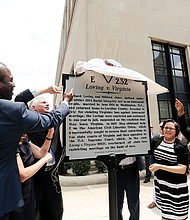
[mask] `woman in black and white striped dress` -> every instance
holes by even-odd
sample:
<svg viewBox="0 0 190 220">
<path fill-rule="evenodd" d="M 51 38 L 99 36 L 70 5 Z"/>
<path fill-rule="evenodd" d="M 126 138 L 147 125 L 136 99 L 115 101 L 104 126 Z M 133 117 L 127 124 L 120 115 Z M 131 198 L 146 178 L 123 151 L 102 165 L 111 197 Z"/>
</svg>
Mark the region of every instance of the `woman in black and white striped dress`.
<svg viewBox="0 0 190 220">
<path fill-rule="evenodd" d="M 187 181 L 188 154 L 188 150 L 187 146 L 185 146 L 176 138 L 179 133 L 179 125 L 172 119 L 168 119 L 163 122 L 162 129 L 163 133 L 163 137 L 152 140 L 152 148 L 154 152 L 155 163 L 149 166 L 150 172 L 154 172 L 154 180 L 156 197 L 156 201 L 157 207 L 161 210 L 162 214 L 162 219 L 173 220 L 184 220 L 188 218 L 189 200 L 189 195 Z"/>
</svg>

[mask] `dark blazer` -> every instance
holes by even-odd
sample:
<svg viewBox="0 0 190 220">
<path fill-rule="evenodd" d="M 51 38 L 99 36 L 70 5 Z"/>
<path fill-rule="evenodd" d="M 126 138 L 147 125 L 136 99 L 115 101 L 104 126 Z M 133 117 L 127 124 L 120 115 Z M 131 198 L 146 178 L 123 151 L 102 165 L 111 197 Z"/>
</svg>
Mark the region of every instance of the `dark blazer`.
<svg viewBox="0 0 190 220">
<path fill-rule="evenodd" d="M 20 137 L 24 133 L 36 132 L 49 129 L 50 127 L 59 126 L 64 119 L 69 113 L 69 109 L 67 105 L 63 103 L 54 111 L 47 114 L 38 114 L 35 112 L 27 109 L 26 104 L 18 102 L 16 103 L 12 101 L 8 100 L 0 99 L 0 217 L 9 212 L 23 205 L 21 186 L 18 169 L 16 161 L 16 151 Z"/>
</svg>

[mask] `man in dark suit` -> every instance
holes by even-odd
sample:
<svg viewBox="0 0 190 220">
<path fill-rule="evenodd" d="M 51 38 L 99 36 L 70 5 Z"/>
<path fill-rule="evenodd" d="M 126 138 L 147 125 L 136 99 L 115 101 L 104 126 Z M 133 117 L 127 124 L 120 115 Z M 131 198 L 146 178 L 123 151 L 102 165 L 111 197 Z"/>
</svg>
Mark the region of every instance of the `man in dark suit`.
<svg viewBox="0 0 190 220">
<path fill-rule="evenodd" d="M 144 166 L 141 155 L 137 157 L 127 157 L 121 160 L 118 166 L 117 173 L 117 193 L 118 213 L 118 220 L 123 220 L 122 212 L 123 208 L 124 198 L 125 192 L 127 199 L 128 207 L 130 214 L 130 220 L 139 220 L 140 210 L 140 204 L 139 206 L 140 201 L 139 197 L 140 189 L 140 184 L 139 169 L 140 171 L 144 169 Z"/>
<path fill-rule="evenodd" d="M 60 126 L 56 126 L 50 150 L 53 156 L 54 160 L 50 166 L 43 166 L 34 176 L 34 187 L 36 198 L 36 208 L 41 220 L 61 220 L 63 213 L 63 206 L 61 190 L 59 179 L 58 170 L 60 161 L 62 156 L 63 148 L 60 140 L 59 127 Z M 54 86 L 50 86 L 45 89 L 33 92 L 27 89 L 21 93 L 16 96 L 15 101 L 19 101 L 24 102 L 27 106 L 27 102 L 33 99 L 30 105 L 31 109 L 39 113 L 45 114 L 49 112 L 49 104 L 44 97 L 41 96 L 35 97 L 36 95 L 40 95 L 44 93 L 53 93 L 54 90 L 59 90 L 59 87 Z M 39 132 L 28 134 L 29 139 L 35 144 L 40 147 L 42 146 L 45 140 L 48 130 Z M 54 175 L 52 179 L 52 170 Z"/>
<path fill-rule="evenodd" d="M 20 137 L 24 133 L 36 132 L 46 130 L 49 128 L 60 125 L 64 119 L 69 113 L 68 103 L 72 100 L 73 96 L 72 92 L 65 94 L 64 100 L 56 110 L 46 114 L 42 115 L 27 109 L 26 105 L 23 103 L 18 102 L 18 103 L 11 101 L 15 85 L 13 81 L 13 77 L 10 71 L 6 65 L 0 62 L 0 220 L 9 220 L 9 212 L 24 205 L 23 204 L 21 185 L 16 159 L 16 151 Z"/>
</svg>

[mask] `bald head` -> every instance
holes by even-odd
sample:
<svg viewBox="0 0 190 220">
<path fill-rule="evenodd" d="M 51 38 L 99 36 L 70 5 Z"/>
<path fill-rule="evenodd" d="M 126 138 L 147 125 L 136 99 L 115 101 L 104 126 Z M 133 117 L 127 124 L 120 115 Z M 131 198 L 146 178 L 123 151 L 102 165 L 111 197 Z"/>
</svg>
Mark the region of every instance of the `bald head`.
<svg viewBox="0 0 190 220">
<path fill-rule="evenodd" d="M 11 100 L 12 98 L 13 92 L 13 88 L 14 90 L 15 85 L 13 81 L 13 76 L 12 76 L 10 71 L 6 65 L 0 62 L 0 98 L 2 99 L 6 99 Z"/>
<path fill-rule="evenodd" d="M 0 82 L 2 82 L 6 74 L 6 70 L 8 69 L 5 64 L 4 64 L 0 62 Z"/>
</svg>

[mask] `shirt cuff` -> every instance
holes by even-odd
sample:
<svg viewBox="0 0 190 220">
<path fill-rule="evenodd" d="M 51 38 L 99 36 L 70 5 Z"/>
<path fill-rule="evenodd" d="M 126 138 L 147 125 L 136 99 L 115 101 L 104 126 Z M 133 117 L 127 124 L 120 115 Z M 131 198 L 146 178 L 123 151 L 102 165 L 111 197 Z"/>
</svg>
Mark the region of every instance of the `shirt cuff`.
<svg viewBox="0 0 190 220">
<path fill-rule="evenodd" d="M 36 90 L 32 90 L 32 92 L 30 89 L 30 91 L 34 97 L 37 97 L 39 94 L 40 93 Z"/>
<path fill-rule="evenodd" d="M 68 102 L 65 100 L 61 102 L 64 103 L 68 106 L 69 106 Z"/>
</svg>

